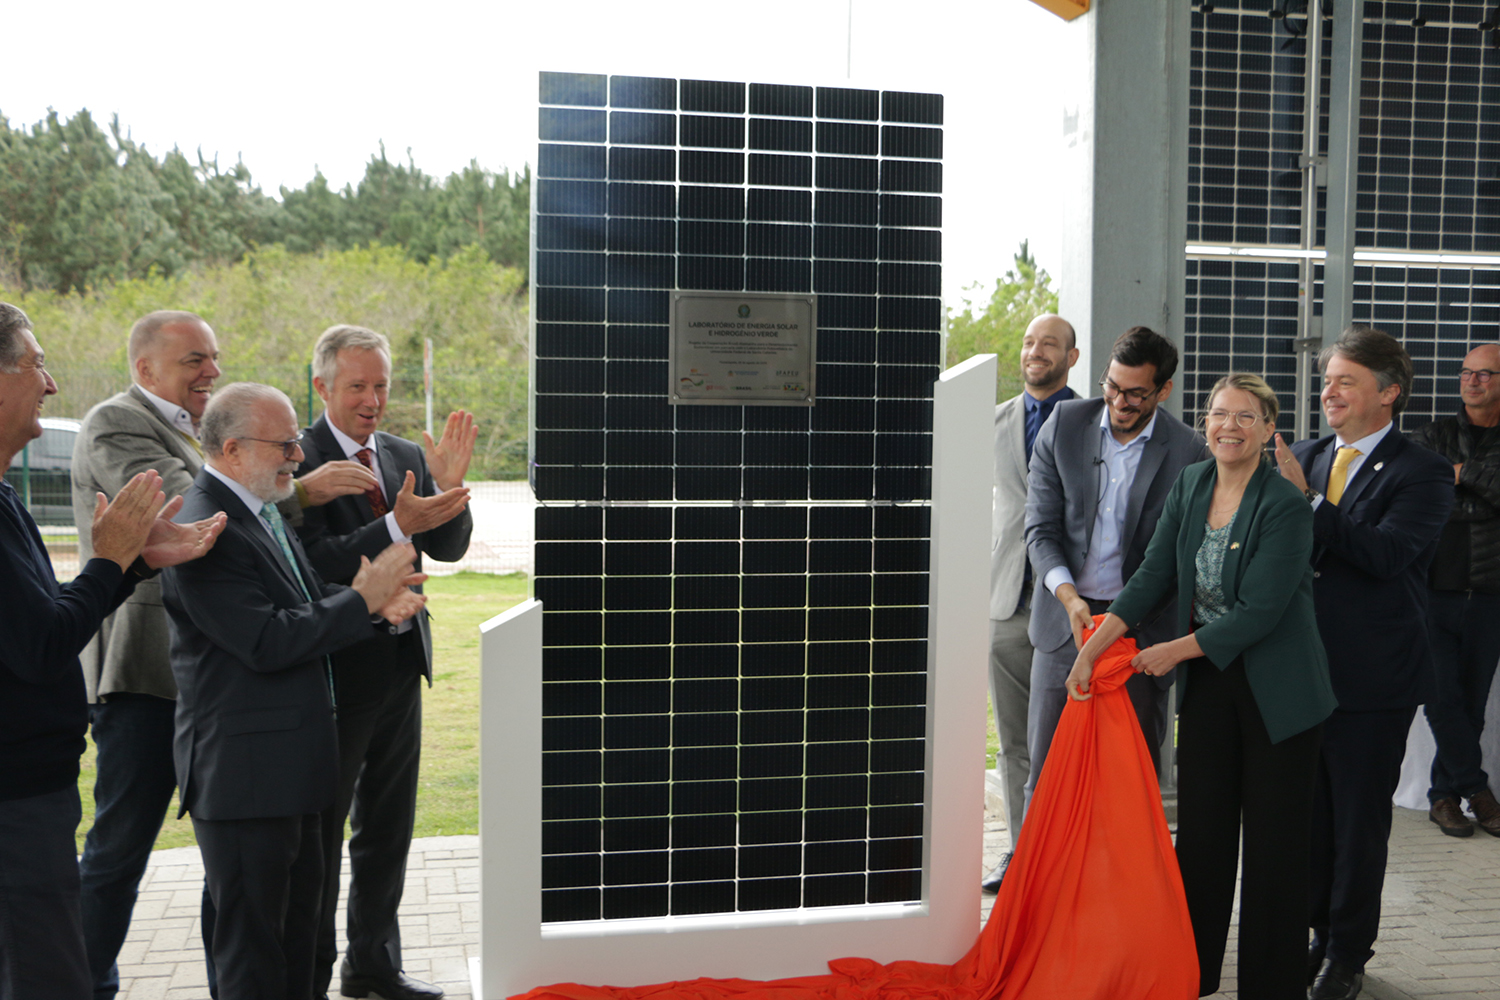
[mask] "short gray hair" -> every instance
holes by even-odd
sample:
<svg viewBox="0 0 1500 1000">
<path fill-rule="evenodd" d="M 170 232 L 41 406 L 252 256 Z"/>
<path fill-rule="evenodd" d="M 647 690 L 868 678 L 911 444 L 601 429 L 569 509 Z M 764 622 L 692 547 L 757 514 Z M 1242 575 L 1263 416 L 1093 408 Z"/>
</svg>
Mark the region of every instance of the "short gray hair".
<svg viewBox="0 0 1500 1000">
<path fill-rule="evenodd" d="M 26 352 L 20 335 L 33 329 L 28 316 L 20 308 L 5 302 L 0 302 L 0 372 L 13 374 L 17 371 L 22 357 Z"/>
<path fill-rule="evenodd" d="M 244 437 L 249 433 L 257 404 L 270 400 L 278 400 L 292 406 L 286 394 L 272 386 L 250 382 L 239 382 L 215 392 L 206 408 L 200 423 L 201 444 L 206 456 L 221 457 L 226 441 Z"/>
<path fill-rule="evenodd" d="M 190 312 L 174 310 L 157 310 L 138 319 L 132 327 L 129 337 L 127 352 L 128 360 L 133 370 L 136 361 L 152 346 L 160 332 L 165 326 L 180 323 L 195 323 L 208 325 L 201 317 Z"/>
<path fill-rule="evenodd" d="M 312 364 L 314 376 L 330 387 L 337 375 L 337 357 L 340 351 L 348 349 L 377 350 L 383 354 L 389 367 L 391 358 L 389 341 L 384 335 L 362 326 L 342 324 L 329 327 L 321 334 L 315 344 Z"/>
</svg>

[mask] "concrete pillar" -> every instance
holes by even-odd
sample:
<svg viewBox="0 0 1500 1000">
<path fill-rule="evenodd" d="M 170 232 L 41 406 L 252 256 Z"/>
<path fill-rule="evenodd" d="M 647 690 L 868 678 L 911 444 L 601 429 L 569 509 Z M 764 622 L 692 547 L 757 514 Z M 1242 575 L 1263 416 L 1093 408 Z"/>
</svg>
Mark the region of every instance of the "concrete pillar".
<svg viewBox="0 0 1500 1000">
<path fill-rule="evenodd" d="M 1182 344 L 1185 265 L 1190 6 L 1182 0 L 1112 0 L 1100 3 L 1068 25 L 1072 50 L 1062 54 L 1076 91 L 1065 98 L 1064 135 L 1069 194 L 1059 207 L 1064 219 L 1059 311 L 1078 329 L 1082 356 L 1070 380 L 1075 391 L 1094 396 L 1113 341 L 1130 326 L 1146 325 Z M 1181 393 L 1175 392 L 1166 406 L 1180 413 Z"/>
</svg>

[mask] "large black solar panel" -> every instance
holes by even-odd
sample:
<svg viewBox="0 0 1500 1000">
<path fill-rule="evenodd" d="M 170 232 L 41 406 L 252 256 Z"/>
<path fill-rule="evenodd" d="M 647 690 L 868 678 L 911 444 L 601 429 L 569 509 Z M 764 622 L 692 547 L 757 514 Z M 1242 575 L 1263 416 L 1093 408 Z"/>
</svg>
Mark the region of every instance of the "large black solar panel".
<svg viewBox="0 0 1500 1000">
<path fill-rule="evenodd" d="M 542 74 L 535 204 L 533 474 L 538 499 L 535 595 L 544 602 L 544 920 L 585 920 L 906 901 L 921 897 L 932 386 L 941 368 L 942 98 L 932 95 L 747 83 Z M 815 293 L 818 297 L 817 400 L 813 407 L 671 405 L 668 401 L 669 300 L 673 290 Z"/>
<path fill-rule="evenodd" d="M 1353 320 L 1377 325 L 1403 340 L 1416 365 L 1417 381 L 1401 426 L 1409 430 L 1458 407 L 1456 372 L 1469 345 L 1497 339 L 1496 262 L 1443 256 L 1500 254 L 1500 74 L 1493 12 L 1473 3 L 1369 2 L 1363 3 L 1362 85 L 1356 115 L 1356 252 L 1396 256 L 1353 268 Z M 1187 242 L 1241 248 L 1296 247 L 1300 220 L 1293 163 L 1302 142 L 1305 4 L 1246 0 L 1232 6 L 1199 4 L 1193 12 L 1189 219 Z M 1230 367 L 1266 373 L 1287 406 L 1294 392 L 1285 385 L 1295 371 L 1296 260 L 1218 260 L 1190 255 L 1184 360 L 1185 408 L 1195 416 L 1208 384 Z M 1325 64 L 1319 148 L 1328 146 L 1328 69 Z M 1321 272 L 1313 289 L 1313 312 L 1321 313 Z M 1336 4 L 1328 29 L 1351 8 Z M 1314 247 L 1323 246 L 1321 212 Z M 1316 434 L 1321 422 L 1314 402 L 1312 425 Z"/>
</svg>

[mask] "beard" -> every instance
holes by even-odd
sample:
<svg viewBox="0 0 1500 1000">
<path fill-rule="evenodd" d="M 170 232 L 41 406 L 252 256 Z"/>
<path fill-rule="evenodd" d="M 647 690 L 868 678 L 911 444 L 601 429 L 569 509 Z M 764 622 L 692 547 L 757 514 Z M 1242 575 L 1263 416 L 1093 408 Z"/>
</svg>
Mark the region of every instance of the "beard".
<svg viewBox="0 0 1500 1000">
<path fill-rule="evenodd" d="M 1059 362 L 1048 366 L 1040 372 L 1034 373 L 1027 371 L 1023 368 L 1023 377 L 1026 385 L 1035 387 L 1051 385 L 1067 374 L 1063 363 Z"/>
<path fill-rule="evenodd" d="M 284 487 L 277 486 L 277 479 L 280 474 L 293 474 L 296 467 L 293 462 L 276 467 L 259 470 L 243 483 L 246 489 L 266 503 L 279 503 L 290 498 L 295 492 L 295 481 L 290 479 Z"/>
</svg>

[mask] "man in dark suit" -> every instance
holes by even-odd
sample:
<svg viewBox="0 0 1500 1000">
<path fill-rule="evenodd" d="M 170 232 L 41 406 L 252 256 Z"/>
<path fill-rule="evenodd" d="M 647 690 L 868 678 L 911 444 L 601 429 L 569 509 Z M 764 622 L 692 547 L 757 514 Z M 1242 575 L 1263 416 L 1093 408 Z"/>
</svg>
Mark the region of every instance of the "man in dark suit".
<svg viewBox="0 0 1500 1000">
<path fill-rule="evenodd" d="M 1025 801 L 1031 800 L 1066 699 L 1065 684 L 1093 615 L 1103 613 L 1141 563 L 1169 491 L 1182 469 L 1206 456 L 1203 438 L 1158 405 L 1170 396 L 1179 351 L 1167 338 L 1145 327 L 1134 327 L 1117 339 L 1101 381 L 1103 398 L 1060 402 L 1036 438 L 1029 470 L 1025 528 L 1029 555 L 1038 581 L 1028 635 L 1034 647 L 1028 720 L 1029 775 Z M 1126 686 L 1156 765 L 1169 720 L 1170 673 L 1158 679 L 1138 674 Z M 1168 601 L 1142 624 L 1138 635 L 1142 647 L 1177 637 L 1174 602 Z"/>
<path fill-rule="evenodd" d="M 141 879 L 176 786 L 172 752 L 176 691 L 169 660 L 169 635 L 157 579 L 144 579 L 126 603 L 106 620 L 80 657 L 90 700 L 90 722 L 96 749 L 95 811 L 80 863 L 82 918 L 96 1000 L 110 1000 L 119 990 L 117 955 L 126 936 Z M 202 318 L 189 312 L 162 310 L 143 315 L 131 328 L 127 347 L 132 387 L 94 406 L 82 421 L 72 458 L 72 498 L 76 522 L 87 523 L 99 492 L 112 498 L 131 477 L 148 468 L 157 470 L 168 498 L 185 495 L 202 465 L 199 425 L 220 371 L 216 334 Z M 337 495 L 368 490 L 374 478 L 364 467 L 345 461 L 299 482 L 299 498 L 318 505 Z M 86 534 L 80 537 L 80 558 L 86 562 L 92 551 Z M 212 929 L 211 908 L 205 906 L 205 939 Z"/>
<path fill-rule="evenodd" d="M 228 521 L 211 560 L 201 560 L 163 575 L 162 594 L 172 628 L 171 662 L 178 689 L 174 755 L 183 811 L 191 813 L 217 918 L 212 943 L 220 1000 L 270 997 L 311 998 L 323 868 L 319 817 L 334 801 L 339 770 L 328 654 L 370 636 L 372 613 L 400 622 L 420 610 L 423 599 L 406 587 L 422 579 L 411 572 L 412 550 L 391 544 L 372 562 L 364 560 L 349 587 L 323 583 L 275 507 L 293 494 L 292 475 L 302 456 L 294 409 L 282 392 L 268 386 L 242 382 L 219 392 L 206 408 L 201 427 L 205 464 L 184 499 L 180 521 L 224 511 Z"/>
<path fill-rule="evenodd" d="M 1314 593 L 1319 631 L 1327 652 L 1334 692 L 1339 704 L 1325 725 L 1314 804 L 1309 966 L 1314 1000 L 1357 997 L 1377 933 L 1394 795 L 1411 720 L 1431 688 L 1432 661 L 1426 624 L 1427 573 L 1454 498 L 1453 468 L 1443 458 L 1407 440 L 1393 424 L 1409 397 L 1413 374 L 1411 360 L 1397 340 L 1370 327 L 1352 327 L 1320 355 L 1323 412 L 1333 434 L 1289 448 L 1277 437 L 1277 461 L 1283 475 L 1306 493 L 1314 508 Z"/>
<path fill-rule="evenodd" d="M 358 998 L 376 994 L 387 1000 L 418 1000 L 443 996 L 439 988 L 407 976 L 402 970 L 398 913 L 414 821 L 421 734 L 421 679 L 431 682 L 431 637 L 425 613 L 402 625 L 381 622 L 367 640 L 332 657 L 339 708 L 338 727 L 340 767 L 337 799 L 324 816 L 324 848 L 327 864 L 318 952 L 318 986 L 328 985 L 337 953 L 335 920 L 345 819 L 352 816 L 351 880 L 347 913 L 348 948 L 340 969 L 342 994 Z M 306 457 L 298 473 L 306 474 L 331 461 L 353 459 L 376 471 L 380 487 L 306 511 L 298 532 L 315 568 L 327 580 L 346 581 L 358 570 L 360 560 L 397 541 L 415 546 L 419 571 L 423 554 L 453 562 L 466 552 L 473 525 L 463 482 L 476 436 L 472 418 L 461 410 L 451 415 L 439 442 L 426 438 L 426 449 L 378 430 L 390 383 L 390 356 L 387 338 L 363 327 L 340 325 L 325 330 L 314 347 L 314 386 L 325 403 L 325 413 L 303 437 Z"/>
</svg>

